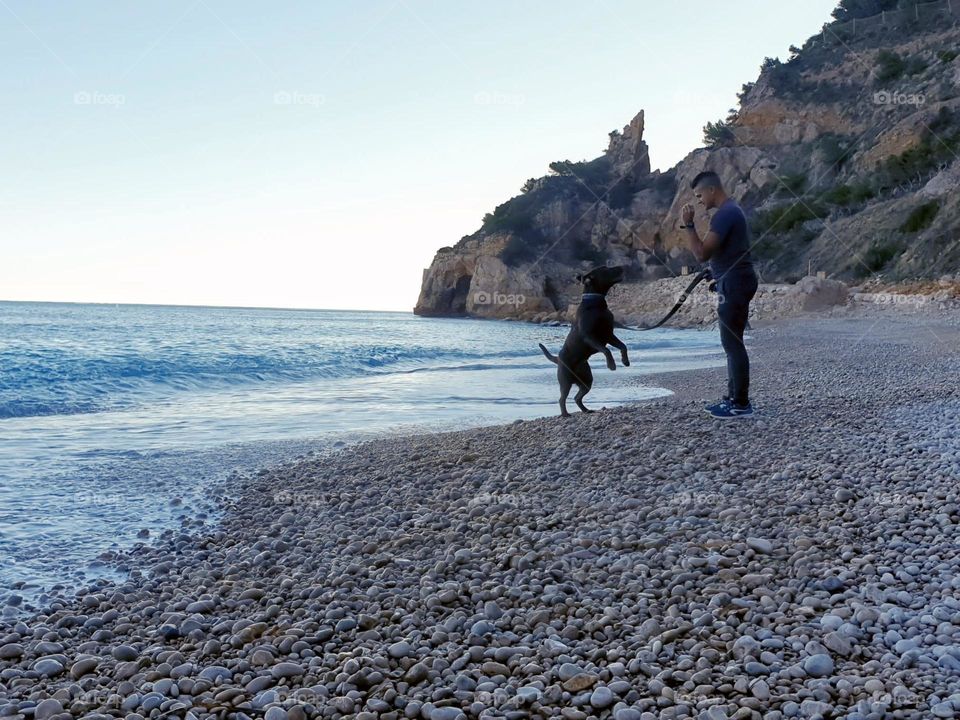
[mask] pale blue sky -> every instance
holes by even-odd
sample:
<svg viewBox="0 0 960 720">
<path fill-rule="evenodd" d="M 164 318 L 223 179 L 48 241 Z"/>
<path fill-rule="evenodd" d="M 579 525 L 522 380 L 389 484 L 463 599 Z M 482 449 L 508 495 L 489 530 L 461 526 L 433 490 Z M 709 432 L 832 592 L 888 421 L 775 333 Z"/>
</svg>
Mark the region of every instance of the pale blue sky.
<svg viewBox="0 0 960 720">
<path fill-rule="evenodd" d="M 545 174 L 550 160 L 594 158 L 605 148 L 609 131 L 622 127 L 643 107 L 653 167 L 668 168 L 700 144 L 703 123 L 725 115 L 742 83 L 754 80 L 764 56 L 784 56 L 827 22 L 835 0 L 664 3 L 608 0 L 504 1 L 388 0 L 348 2 L 188 0 L 142 3 L 113 0 L 53 4 L 4 0 L 0 2 L 0 79 L 2 150 L 0 299 L 410 310 L 416 300 L 422 272 L 436 249 L 478 229 L 483 214 L 519 191 L 526 178 Z"/>
</svg>

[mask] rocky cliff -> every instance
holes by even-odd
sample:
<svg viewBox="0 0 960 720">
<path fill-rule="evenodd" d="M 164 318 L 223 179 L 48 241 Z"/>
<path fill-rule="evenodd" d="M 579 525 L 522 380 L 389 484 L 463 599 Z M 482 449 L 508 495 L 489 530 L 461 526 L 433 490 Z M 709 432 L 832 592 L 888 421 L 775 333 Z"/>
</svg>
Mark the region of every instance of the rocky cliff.
<svg viewBox="0 0 960 720">
<path fill-rule="evenodd" d="M 960 3 L 937 2 L 896 10 L 883 0 L 845 0 L 834 14 L 839 19 L 792 52 L 788 61 L 766 59 L 755 82 L 744 85 L 738 109 L 725 119 L 705 126 L 705 144 L 668 171 L 651 170 L 642 111 L 621 131 L 612 131 L 606 151 L 593 161 L 554 161 L 547 176 L 527 181 L 522 192 L 486 215 L 479 230 L 450 247 L 441 248 L 425 273 L 415 313 L 539 320 L 562 317 L 580 294 L 575 274 L 595 264 L 624 264 L 631 283 L 678 275 L 684 265 L 695 265 L 677 228 L 680 207 L 693 199 L 688 183 L 700 170 L 714 169 L 751 218 L 755 259 L 765 282 L 793 282 L 814 270 L 848 282 L 933 278 L 960 270 L 960 70 Z"/>
</svg>

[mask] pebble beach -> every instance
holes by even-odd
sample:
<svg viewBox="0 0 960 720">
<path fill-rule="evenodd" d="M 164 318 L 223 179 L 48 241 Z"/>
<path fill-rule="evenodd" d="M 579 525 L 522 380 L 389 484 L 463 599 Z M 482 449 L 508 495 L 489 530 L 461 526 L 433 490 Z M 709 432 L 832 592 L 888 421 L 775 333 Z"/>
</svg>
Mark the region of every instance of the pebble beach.
<svg viewBox="0 0 960 720">
<path fill-rule="evenodd" d="M 455 432 L 386 438 L 231 479 L 214 498 L 220 521 L 184 520 L 182 527 L 109 560 L 130 573 L 50 601 L 33 613 L 8 604 L 0 618 L 0 717 L 34 719 L 223 720 L 547 718 L 623 720 L 833 718 L 960 718 L 960 327 L 948 317 L 849 313 L 766 325 L 751 331 L 755 418 L 724 422 L 708 419 L 701 407 L 722 393 L 723 369 L 697 370 L 656 377 L 674 396 L 620 408 Z"/>
</svg>

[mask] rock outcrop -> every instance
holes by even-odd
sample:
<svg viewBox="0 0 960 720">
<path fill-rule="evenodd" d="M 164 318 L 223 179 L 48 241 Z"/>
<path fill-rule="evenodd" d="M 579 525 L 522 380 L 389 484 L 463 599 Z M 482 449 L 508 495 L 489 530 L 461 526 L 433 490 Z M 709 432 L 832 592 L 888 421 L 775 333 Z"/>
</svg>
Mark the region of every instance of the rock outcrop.
<svg viewBox="0 0 960 720">
<path fill-rule="evenodd" d="M 617 177 L 623 177 L 642 178 L 650 173 L 649 148 L 643 139 L 644 127 L 644 113 L 642 109 L 620 133 L 611 133 L 608 147 L 605 153 L 610 160 L 611 166 Z"/>
</svg>

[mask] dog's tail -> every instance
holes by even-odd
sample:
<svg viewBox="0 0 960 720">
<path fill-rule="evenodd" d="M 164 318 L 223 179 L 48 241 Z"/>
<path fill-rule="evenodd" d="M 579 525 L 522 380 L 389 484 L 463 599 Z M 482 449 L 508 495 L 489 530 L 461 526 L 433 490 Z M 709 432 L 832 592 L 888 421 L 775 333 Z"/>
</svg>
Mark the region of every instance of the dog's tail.
<svg viewBox="0 0 960 720">
<path fill-rule="evenodd" d="M 540 348 L 544 354 L 549 360 L 555 364 L 558 364 L 558 358 L 551 353 L 543 344 L 538 344 Z"/>
</svg>

